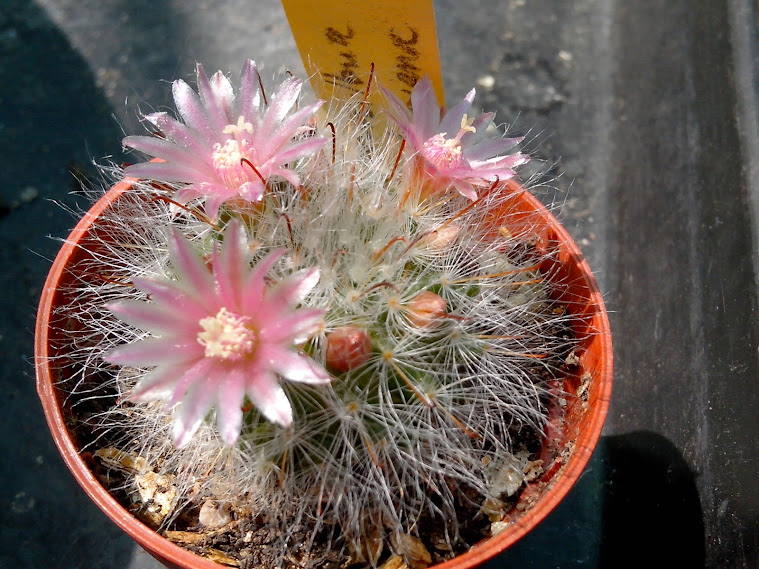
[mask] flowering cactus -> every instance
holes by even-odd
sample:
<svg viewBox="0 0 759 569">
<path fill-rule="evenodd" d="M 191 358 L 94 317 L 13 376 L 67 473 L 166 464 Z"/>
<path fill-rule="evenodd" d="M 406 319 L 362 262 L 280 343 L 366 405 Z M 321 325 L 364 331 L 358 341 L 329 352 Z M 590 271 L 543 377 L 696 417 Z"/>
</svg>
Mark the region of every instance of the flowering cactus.
<svg viewBox="0 0 759 569">
<path fill-rule="evenodd" d="M 503 510 L 524 481 L 523 466 L 535 458 L 535 441 L 546 422 L 546 401 L 555 389 L 551 382 L 569 345 L 565 312 L 551 300 L 552 284 L 539 270 L 546 257 L 523 218 L 512 223 L 509 212 L 517 186 L 504 183 L 528 157 L 513 149 L 519 140 L 491 133 L 492 114 L 467 118 L 475 91 L 442 116 L 427 78 L 413 89 L 410 108 L 386 91 L 389 129 L 380 135 L 360 96 L 317 115 L 321 101 L 298 105 L 301 81 L 288 77 L 267 103 L 253 62 L 245 64 L 238 95 L 220 72 L 209 80 L 198 66 L 198 95 L 180 80 L 173 87 L 181 122 L 162 112 L 145 117 L 161 131 L 162 137 L 126 137 L 125 145 L 165 160 L 128 166 L 125 173 L 143 178 L 105 214 L 95 256 L 85 261 L 84 273 L 106 276 L 80 286 L 69 310 L 83 332 L 75 344 L 84 365 L 72 392 L 91 390 L 93 381 L 116 398 L 110 410 L 97 413 L 97 430 L 122 451 L 134 453 L 176 486 L 178 498 L 158 525 L 164 527 L 186 507 L 206 498 L 228 503 L 238 517 L 265 518 L 280 529 L 283 559 L 296 528 L 306 526 L 314 536 L 339 526 L 337 541 L 352 559 L 376 564 L 418 530 L 420 518 L 438 518 L 448 551 L 470 538 L 461 529 L 462 515 L 481 519 Z"/>
</svg>

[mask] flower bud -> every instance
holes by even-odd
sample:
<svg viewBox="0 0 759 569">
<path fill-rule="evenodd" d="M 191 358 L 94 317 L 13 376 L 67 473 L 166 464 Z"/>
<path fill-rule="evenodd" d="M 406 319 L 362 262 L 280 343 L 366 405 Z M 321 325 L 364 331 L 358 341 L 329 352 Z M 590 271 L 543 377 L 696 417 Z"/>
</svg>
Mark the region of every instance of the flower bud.
<svg viewBox="0 0 759 569">
<path fill-rule="evenodd" d="M 437 252 L 442 252 L 448 250 L 455 242 L 457 240 L 462 229 L 460 225 L 453 223 L 446 223 L 435 230 L 431 232 L 429 236 L 425 238 L 424 243 L 430 250 Z"/>
<path fill-rule="evenodd" d="M 326 362 L 328 367 L 340 373 L 346 372 L 356 368 L 367 362 L 372 352 L 372 345 L 367 330 L 354 326 L 343 326 L 335 329 L 326 336 Z"/>
<path fill-rule="evenodd" d="M 414 297 L 406 306 L 407 317 L 411 324 L 418 327 L 425 327 L 435 323 L 446 315 L 446 302 L 441 296 L 429 291 L 423 291 Z"/>
</svg>

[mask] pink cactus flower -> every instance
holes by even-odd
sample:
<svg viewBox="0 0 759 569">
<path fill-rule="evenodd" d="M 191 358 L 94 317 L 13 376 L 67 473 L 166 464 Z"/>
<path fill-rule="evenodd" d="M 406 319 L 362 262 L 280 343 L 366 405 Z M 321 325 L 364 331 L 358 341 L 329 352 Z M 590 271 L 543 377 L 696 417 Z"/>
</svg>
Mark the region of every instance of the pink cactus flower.
<svg viewBox="0 0 759 569">
<path fill-rule="evenodd" d="M 125 173 L 130 176 L 158 181 L 188 184 L 177 192 L 174 198 L 181 203 L 198 198 L 205 199 L 206 214 L 215 219 L 222 203 L 235 198 L 256 202 L 262 198 L 269 180 L 279 178 L 299 186 L 299 177 L 290 166 L 293 161 L 315 153 L 324 145 L 326 138 L 306 134 L 312 129 L 307 123 L 324 101 L 317 101 L 291 113 L 302 89 L 302 81 L 292 77 L 285 80 L 275 93 L 267 107 L 260 85 L 258 72 L 253 61 L 247 60 L 241 73 L 239 92 L 236 97 L 230 81 L 220 71 L 208 79 L 199 63 L 197 67 L 198 94 L 183 80 L 173 82 L 173 95 L 181 121 L 176 120 L 163 111 L 144 117 L 160 130 L 162 137 L 127 136 L 122 144 L 164 161 L 135 164 L 126 168 Z"/>
<path fill-rule="evenodd" d="M 523 139 L 492 137 L 486 132 L 494 117 L 493 113 L 484 114 L 471 121 L 466 114 L 474 100 L 475 89 L 471 90 L 461 102 L 443 114 L 439 106 L 429 77 L 425 76 L 414 87 L 411 94 L 411 110 L 395 95 L 387 89 L 382 90 L 389 103 L 389 115 L 398 124 L 404 135 L 407 143 L 406 147 L 420 164 L 425 176 L 438 191 L 453 186 L 460 194 L 473 201 L 478 198 L 476 187 L 491 184 L 497 180 L 504 181 L 516 175 L 514 168 L 529 161 L 528 157 L 521 153 L 503 154 Z"/>
<path fill-rule="evenodd" d="M 316 384 L 328 383 L 332 378 L 325 369 L 296 348 L 322 327 L 324 310 L 298 307 L 320 279 L 318 268 L 301 270 L 270 286 L 266 276 L 283 254 L 283 249 L 270 253 L 252 267 L 246 260 L 247 243 L 242 237 L 243 229 L 235 222 L 228 227 L 222 246 L 215 247 L 209 267 L 194 251 L 191 243 L 175 231 L 170 243 L 170 262 L 176 276 L 173 280 L 134 279 L 134 285 L 149 296 L 150 301 L 125 300 L 107 305 L 108 309 L 125 322 L 149 333 L 149 337 L 115 348 L 105 358 L 113 364 L 151 368 L 136 384 L 129 398 L 136 403 L 168 398 L 169 405 L 180 403 L 173 424 L 173 440 L 179 448 L 189 441 L 211 408 L 215 406 L 222 439 L 229 445 L 235 444 L 242 426 L 245 397 L 270 421 L 286 427 L 292 423 L 293 413 L 289 400 L 279 383 L 280 379 Z"/>
</svg>

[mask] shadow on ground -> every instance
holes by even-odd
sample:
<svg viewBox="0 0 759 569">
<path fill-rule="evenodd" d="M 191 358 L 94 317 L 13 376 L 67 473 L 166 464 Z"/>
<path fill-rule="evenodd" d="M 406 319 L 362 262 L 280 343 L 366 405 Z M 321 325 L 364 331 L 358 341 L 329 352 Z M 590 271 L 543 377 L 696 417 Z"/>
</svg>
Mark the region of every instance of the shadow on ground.
<svg viewBox="0 0 759 569">
<path fill-rule="evenodd" d="M 77 193 L 78 185 L 70 170 L 94 179 L 100 177 L 91 159 L 120 152 L 121 130 L 111 116 L 111 111 L 86 62 L 79 56 L 42 10 L 28 1 L 4 0 L 0 15 L 0 168 L 5 178 L 0 190 L 0 267 L 0 356 L 3 362 L 0 372 L 0 458 L 0 567 L 30 567 L 108 569 L 119 566 L 132 555 L 133 542 L 112 524 L 86 497 L 65 468 L 49 435 L 34 388 L 32 357 L 34 317 L 42 283 L 59 244 L 48 236 L 64 236 L 76 221 L 56 201 L 76 210 L 89 202 Z"/>
<path fill-rule="evenodd" d="M 656 433 L 640 431 L 616 436 L 603 437 L 583 475 L 564 501 L 532 532 L 503 554 L 483 566 L 488 569 L 530 568 L 534 569 L 582 567 L 596 567 L 606 569 L 645 568 L 652 569 L 699 569 L 705 566 L 704 531 L 703 517 L 694 474 L 677 448 L 664 437 Z"/>
<path fill-rule="evenodd" d="M 705 541 L 703 514 L 696 484 L 696 475 L 690 468 L 677 448 L 663 436 L 652 432 L 640 431 L 605 438 L 604 445 L 607 467 L 607 478 L 604 504 L 600 567 L 627 568 L 669 569 L 676 566 L 685 569 L 703 568 L 705 564 Z"/>
</svg>

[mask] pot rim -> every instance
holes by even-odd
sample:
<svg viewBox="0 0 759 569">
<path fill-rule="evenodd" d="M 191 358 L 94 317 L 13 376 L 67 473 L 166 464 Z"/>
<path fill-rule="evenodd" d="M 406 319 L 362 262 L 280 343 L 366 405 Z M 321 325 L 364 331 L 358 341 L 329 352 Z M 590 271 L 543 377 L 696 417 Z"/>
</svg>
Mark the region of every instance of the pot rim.
<svg viewBox="0 0 759 569">
<path fill-rule="evenodd" d="M 41 295 L 35 329 L 35 364 L 37 391 L 52 435 L 65 463 L 79 484 L 102 511 L 124 531 L 159 561 L 179 567 L 202 569 L 218 569 L 219 565 L 176 545 L 141 522 L 116 501 L 97 480 L 78 451 L 68 431 L 59 402 L 49 361 L 51 357 L 48 332 L 56 298 L 57 284 L 64 275 L 68 261 L 78 248 L 78 243 L 99 216 L 138 180 L 125 177 L 104 194 L 82 217 L 66 239 L 49 272 Z M 601 435 L 611 396 L 613 358 L 610 326 L 603 297 L 587 262 L 566 229 L 550 211 L 533 195 L 526 191 L 519 195 L 550 227 L 562 249 L 578 265 L 583 285 L 588 291 L 588 305 L 593 307 L 592 317 L 594 330 L 592 338 L 598 356 L 593 360 L 592 409 L 586 415 L 588 420 L 576 438 L 573 451 L 560 473 L 553 478 L 539 500 L 505 530 L 495 536 L 484 539 L 459 556 L 429 568 L 434 569 L 464 569 L 476 566 L 504 551 L 538 525 L 564 498 L 582 474 Z"/>
</svg>

